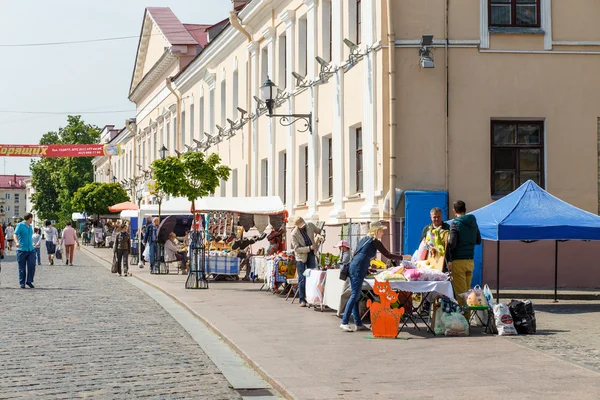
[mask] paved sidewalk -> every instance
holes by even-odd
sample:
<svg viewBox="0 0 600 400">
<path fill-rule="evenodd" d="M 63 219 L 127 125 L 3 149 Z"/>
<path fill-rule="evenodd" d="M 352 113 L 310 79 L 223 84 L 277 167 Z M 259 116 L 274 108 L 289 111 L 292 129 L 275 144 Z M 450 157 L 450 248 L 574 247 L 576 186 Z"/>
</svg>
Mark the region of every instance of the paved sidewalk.
<svg viewBox="0 0 600 400">
<path fill-rule="evenodd" d="M 477 393 L 488 399 L 504 399 L 508 397 L 524 399 L 597 399 L 600 395 L 600 369 L 594 361 L 588 362 L 584 353 L 582 362 L 536 347 L 536 339 L 548 340 L 560 324 L 560 320 L 554 319 L 552 329 L 547 329 L 542 311 L 538 319 L 539 336 L 518 338 L 478 335 L 465 338 L 434 337 L 413 334 L 412 329 L 400 334 L 405 340 L 372 340 L 359 333 L 343 333 L 338 328 L 340 321 L 333 313 L 322 313 L 287 302 L 278 296 L 259 291 L 260 283 L 238 282 L 211 282 L 209 290 L 184 290 L 185 275 L 151 275 L 147 268 L 132 267 L 134 276 L 164 291 L 194 312 L 236 349 L 277 387 L 294 399 L 388 399 L 392 398 L 429 399 L 464 399 Z M 593 324 L 598 332 L 600 325 L 597 309 L 580 323 Z M 111 260 L 110 250 L 85 248 L 107 261 Z M 591 342 L 584 348 L 597 356 L 597 342 Z M 565 323 L 563 330 L 578 329 Z"/>
</svg>

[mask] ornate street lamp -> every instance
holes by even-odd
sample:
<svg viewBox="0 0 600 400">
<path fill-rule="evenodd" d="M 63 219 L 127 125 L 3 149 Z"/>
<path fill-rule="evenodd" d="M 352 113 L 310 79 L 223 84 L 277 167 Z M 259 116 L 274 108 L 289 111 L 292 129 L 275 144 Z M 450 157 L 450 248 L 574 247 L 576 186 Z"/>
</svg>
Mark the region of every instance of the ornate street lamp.
<svg viewBox="0 0 600 400">
<path fill-rule="evenodd" d="M 116 176 L 113 175 L 112 180 L 113 184 L 116 183 L 117 179 Z"/>
<path fill-rule="evenodd" d="M 268 115 L 270 118 L 275 117 L 280 117 L 279 123 L 283 126 L 289 126 L 300 120 L 304 121 L 305 128 L 297 130 L 300 132 L 304 132 L 308 131 L 312 135 L 312 113 L 306 114 L 291 114 L 287 115 L 283 114 L 272 114 L 275 106 L 277 94 L 277 86 L 267 77 L 267 81 L 261 86 L 260 90 L 268 111 Z"/>
<path fill-rule="evenodd" d="M 168 151 L 168 149 L 163 145 L 159 150 L 159 152 L 161 159 L 165 159 L 166 155 Z"/>
</svg>

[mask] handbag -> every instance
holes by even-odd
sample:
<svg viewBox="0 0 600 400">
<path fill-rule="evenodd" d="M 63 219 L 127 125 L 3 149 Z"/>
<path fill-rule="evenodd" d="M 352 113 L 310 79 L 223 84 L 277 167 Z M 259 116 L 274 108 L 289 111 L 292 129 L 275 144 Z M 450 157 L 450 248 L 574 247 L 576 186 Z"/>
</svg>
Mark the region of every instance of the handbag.
<svg viewBox="0 0 600 400">
<path fill-rule="evenodd" d="M 62 252 L 60 247 L 57 247 L 55 253 L 55 257 L 57 260 L 61 260 L 62 258 Z"/>
<path fill-rule="evenodd" d="M 344 264 L 341 268 L 340 272 L 339 279 L 343 281 L 346 281 L 349 276 L 349 272 L 350 264 Z"/>
<path fill-rule="evenodd" d="M 118 269 L 116 254 L 114 254 L 113 259 L 111 270 L 111 273 L 117 273 Z"/>
</svg>

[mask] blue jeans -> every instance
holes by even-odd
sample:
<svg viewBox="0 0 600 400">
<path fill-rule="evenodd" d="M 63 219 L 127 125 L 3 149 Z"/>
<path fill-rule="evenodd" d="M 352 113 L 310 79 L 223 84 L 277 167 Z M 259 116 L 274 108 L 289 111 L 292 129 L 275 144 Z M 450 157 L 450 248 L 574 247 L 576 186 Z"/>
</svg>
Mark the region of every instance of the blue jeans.
<svg viewBox="0 0 600 400">
<path fill-rule="evenodd" d="M 311 251 L 308 255 L 307 262 L 305 263 L 300 261 L 296 261 L 296 264 L 298 276 L 298 296 L 300 304 L 306 303 L 305 293 L 306 291 L 306 278 L 304 275 L 305 269 L 312 269 L 316 267 L 316 261 L 314 253 Z"/>
<path fill-rule="evenodd" d="M 41 249 L 38 247 L 39 248 L 35 248 L 36 260 L 38 265 L 41 265 Z"/>
<path fill-rule="evenodd" d="M 348 324 L 351 313 L 354 319 L 354 323 L 358 326 L 362 325 L 361 317 L 359 310 L 359 301 L 361 297 L 362 293 L 362 286 L 364 278 L 359 274 L 354 274 L 350 273 L 350 281 L 351 295 L 346 305 L 342 320 L 342 324 Z"/>
<path fill-rule="evenodd" d="M 23 251 L 17 250 L 17 257 L 18 266 L 19 282 L 22 287 L 26 284 L 30 284 L 34 282 L 36 255 L 35 251 Z"/>
<path fill-rule="evenodd" d="M 157 243 L 155 242 L 148 242 L 147 244 L 149 247 L 149 257 L 150 267 L 151 271 L 155 267 L 157 259 Z"/>
</svg>

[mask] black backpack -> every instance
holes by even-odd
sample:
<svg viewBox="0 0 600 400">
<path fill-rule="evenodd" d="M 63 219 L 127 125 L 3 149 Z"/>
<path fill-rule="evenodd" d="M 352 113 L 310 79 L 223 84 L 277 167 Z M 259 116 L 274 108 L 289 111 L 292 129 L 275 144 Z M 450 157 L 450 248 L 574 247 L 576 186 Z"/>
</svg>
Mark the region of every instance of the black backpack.
<svg viewBox="0 0 600 400">
<path fill-rule="evenodd" d="M 513 319 L 514 326 L 519 334 L 536 334 L 536 320 L 535 313 L 532 302 L 529 300 L 522 301 L 513 299 L 508 305 L 510 311 Z"/>
</svg>

